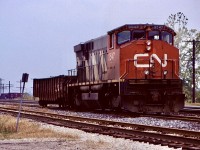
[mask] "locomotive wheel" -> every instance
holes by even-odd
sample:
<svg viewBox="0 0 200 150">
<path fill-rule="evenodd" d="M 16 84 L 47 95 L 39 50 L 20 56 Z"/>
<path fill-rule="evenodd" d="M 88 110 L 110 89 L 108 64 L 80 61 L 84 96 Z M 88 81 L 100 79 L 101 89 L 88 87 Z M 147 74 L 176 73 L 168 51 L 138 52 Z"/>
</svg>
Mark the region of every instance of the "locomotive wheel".
<svg viewBox="0 0 200 150">
<path fill-rule="evenodd" d="M 120 111 L 121 109 L 121 97 L 119 96 L 112 96 L 111 101 L 111 108 L 117 111 Z"/>
<path fill-rule="evenodd" d="M 47 103 L 44 102 L 43 105 L 43 107 L 47 107 Z"/>
<path fill-rule="evenodd" d="M 59 102 L 59 108 L 65 108 L 65 104 L 64 99 L 60 99 L 58 100 Z"/>
<path fill-rule="evenodd" d="M 62 105 L 64 109 L 68 107 L 67 106 L 66 102 L 62 102 L 64 103 Z"/>
<path fill-rule="evenodd" d="M 38 102 L 41 107 L 42 105 L 42 103 L 39 99 L 39 102 Z"/>
<path fill-rule="evenodd" d="M 80 109 L 81 107 L 81 102 L 82 104 L 81 99 L 79 95 L 80 94 L 75 94 L 74 99 L 74 105 L 75 109 Z"/>
<path fill-rule="evenodd" d="M 59 104 L 59 108 L 62 108 L 62 104 L 60 102 Z"/>
</svg>

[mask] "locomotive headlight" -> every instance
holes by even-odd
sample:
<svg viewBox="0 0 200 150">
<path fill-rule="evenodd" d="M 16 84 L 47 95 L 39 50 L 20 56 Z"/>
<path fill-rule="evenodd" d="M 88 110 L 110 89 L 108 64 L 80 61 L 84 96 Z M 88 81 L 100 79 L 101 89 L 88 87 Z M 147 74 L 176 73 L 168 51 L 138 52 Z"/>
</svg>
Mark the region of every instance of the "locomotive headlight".
<svg viewBox="0 0 200 150">
<path fill-rule="evenodd" d="M 145 75 L 149 75 L 149 71 L 147 70 L 145 70 L 144 73 Z"/>
<path fill-rule="evenodd" d="M 163 74 L 166 75 L 167 75 L 168 71 L 166 70 L 164 70 Z"/>
<path fill-rule="evenodd" d="M 151 50 L 151 46 L 146 46 L 146 50 L 149 51 Z"/>
<path fill-rule="evenodd" d="M 149 40 L 147 40 L 146 43 L 147 46 L 150 46 L 151 45 L 151 41 Z"/>
</svg>

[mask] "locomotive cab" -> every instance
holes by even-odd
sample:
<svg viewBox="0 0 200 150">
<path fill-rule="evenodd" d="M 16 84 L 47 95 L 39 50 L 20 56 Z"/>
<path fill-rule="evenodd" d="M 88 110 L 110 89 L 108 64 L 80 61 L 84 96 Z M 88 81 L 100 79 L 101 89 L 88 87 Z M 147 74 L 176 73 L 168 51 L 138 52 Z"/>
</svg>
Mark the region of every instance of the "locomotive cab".
<svg viewBox="0 0 200 150">
<path fill-rule="evenodd" d="M 108 56 L 117 56 L 117 58 L 108 60 L 108 66 L 111 66 L 115 64 L 119 64 L 119 76 L 115 79 L 119 78 L 120 82 L 120 86 L 119 90 L 123 108 L 135 112 L 165 112 L 178 111 L 183 108 L 184 104 L 184 94 L 182 94 L 182 82 L 179 78 L 179 50 L 174 46 L 174 40 L 175 32 L 170 28 L 164 25 L 151 25 L 147 24 L 145 25 L 126 25 L 113 30 L 108 32 L 109 38 L 109 52 Z M 117 70 L 110 70 L 110 77 Z M 110 44 L 115 40 L 114 44 Z"/>
</svg>

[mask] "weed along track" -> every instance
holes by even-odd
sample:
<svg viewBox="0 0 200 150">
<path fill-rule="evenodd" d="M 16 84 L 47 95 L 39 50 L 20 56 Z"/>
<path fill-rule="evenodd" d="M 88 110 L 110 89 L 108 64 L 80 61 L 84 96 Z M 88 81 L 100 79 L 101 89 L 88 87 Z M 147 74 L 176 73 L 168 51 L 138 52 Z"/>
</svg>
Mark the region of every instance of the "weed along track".
<svg viewBox="0 0 200 150">
<path fill-rule="evenodd" d="M 72 128 L 74 128 L 88 132 L 96 133 L 113 136 L 113 137 L 117 137 L 129 139 L 136 141 L 148 142 L 154 144 L 168 145 L 169 147 L 173 147 L 178 148 L 178 147 L 194 149 L 200 149 L 200 132 L 166 128 L 154 126 L 141 125 L 121 122 L 111 121 L 98 119 L 94 119 L 81 117 L 62 115 L 32 111 L 23 110 L 21 113 L 21 117 L 32 119 L 40 122 L 44 122 L 50 124 Z M 8 113 L 13 115 L 17 115 L 18 113 L 17 109 L 0 108 L 1 112 Z"/>
</svg>

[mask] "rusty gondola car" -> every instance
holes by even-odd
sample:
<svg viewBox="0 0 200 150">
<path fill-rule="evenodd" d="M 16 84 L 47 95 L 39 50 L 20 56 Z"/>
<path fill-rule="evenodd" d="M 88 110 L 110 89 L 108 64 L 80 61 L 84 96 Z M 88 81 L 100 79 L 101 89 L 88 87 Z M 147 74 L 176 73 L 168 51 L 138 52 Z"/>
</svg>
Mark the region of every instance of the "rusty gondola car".
<svg viewBox="0 0 200 150">
<path fill-rule="evenodd" d="M 34 96 L 39 97 L 40 105 L 45 105 L 53 101 L 63 106 L 75 107 L 77 108 L 108 109 L 123 109 L 134 112 L 176 112 L 184 107 L 184 95 L 182 89 L 182 81 L 179 77 L 179 50 L 174 47 L 174 40 L 175 32 L 170 28 L 164 25 L 144 24 L 127 24 L 110 31 L 105 35 L 74 46 L 74 51 L 76 54 L 76 69 L 69 70 L 67 76 L 63 76 L 58 85 L 51 80 L 55 80 L 59 77 L 44 79 L 34 79 Z M 56 91 L 58 86 L 60 91 Z M 60 93 L 61 96 L 55 96 Z M 51 83 L 54 83 L 53 88 Z"/>
<path fill-rule="evenodd" d="M 46 107 L 48 103 L 49 104 L 59 104 L 60 108 L 62 106 L 67 106 L 64 104 L 67 104 L 67 84 L 70 82 L 74 82 L 73 80 L 77 78 L 75 77 L 70 76 L 70 78 L 66 76 L 62 75 L 54 77 L 47 78 L 37 79 L 35 79 L 33 81 L 33 86 L 34 84 L 33 93 L 34 97 L 38 97 L 39 99 L 39 105 Z"/>
</svg>

